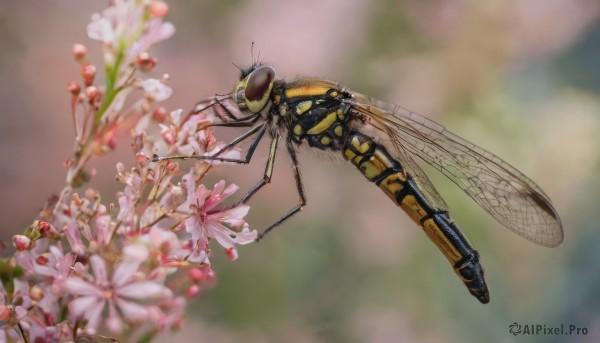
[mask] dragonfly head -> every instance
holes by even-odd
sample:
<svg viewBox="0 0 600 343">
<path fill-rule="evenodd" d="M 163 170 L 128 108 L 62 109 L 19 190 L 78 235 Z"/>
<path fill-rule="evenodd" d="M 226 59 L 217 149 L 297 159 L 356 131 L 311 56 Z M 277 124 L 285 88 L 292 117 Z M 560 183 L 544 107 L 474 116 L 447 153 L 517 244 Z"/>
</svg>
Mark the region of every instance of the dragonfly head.
<svg viewBox="0 0 600 343">
<path fill-rule="evenodd" d="M 276 71 L 272 66 L 253 65 L 249 70 L 242 71 L 242 76 L 234 91 L 234 98 L 238 106 L 242 110 L 247 110 L 253 113 L 256 113 L 263 109 L 267 103 L 274 84 Z"/>
</svg>

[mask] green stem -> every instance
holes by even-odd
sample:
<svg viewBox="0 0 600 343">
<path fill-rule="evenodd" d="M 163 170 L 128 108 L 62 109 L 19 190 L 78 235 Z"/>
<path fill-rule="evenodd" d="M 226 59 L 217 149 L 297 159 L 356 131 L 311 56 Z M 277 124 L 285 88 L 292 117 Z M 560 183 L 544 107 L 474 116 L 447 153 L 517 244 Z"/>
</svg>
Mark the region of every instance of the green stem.
<svg viewBox="0 0 600 343">
<path fill-rule="evenodd" d="M 122 88 L 115 88 L 115 84 L 119 75 L 119 71 L 124 57 L 124 44 L 120 44 L 119 50 L 117 54 L 117 57 L 113 66 L 106 66 L 106 95 L 96 114 L 94 121 L 94 129 L 97 127 L 104 114 L 116 96 Z"/>
</svg>

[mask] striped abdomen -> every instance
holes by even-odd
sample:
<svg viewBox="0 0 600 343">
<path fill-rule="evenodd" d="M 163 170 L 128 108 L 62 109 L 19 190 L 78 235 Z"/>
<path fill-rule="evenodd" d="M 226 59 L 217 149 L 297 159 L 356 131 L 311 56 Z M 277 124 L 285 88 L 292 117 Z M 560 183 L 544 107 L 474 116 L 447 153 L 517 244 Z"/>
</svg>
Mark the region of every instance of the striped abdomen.
<svg viewBox="0 0 600 343">
<path fill-rule="evenodd" d="M 343 148 L 344 157 L 360 170 L 363 175 L 370 181 L 376 184 L 383 192 L 399 206 L 423 229 L 433 243 L 437 246 L 450 262 L 471 293 L 483 303 L 489 302 L 489 294 L 484 278 L 484 272 L 479 260 L 479 254 L 471 246 L 469 242 L 460 229 L 450 217 L 446 210 L 435 208 L 429 201 L 410 174 L 405 171 L 399 161 L 395 160 L 382 145 L 377 144 L 369 137 L 356 132 L 349 132 Z"/>
</svg>

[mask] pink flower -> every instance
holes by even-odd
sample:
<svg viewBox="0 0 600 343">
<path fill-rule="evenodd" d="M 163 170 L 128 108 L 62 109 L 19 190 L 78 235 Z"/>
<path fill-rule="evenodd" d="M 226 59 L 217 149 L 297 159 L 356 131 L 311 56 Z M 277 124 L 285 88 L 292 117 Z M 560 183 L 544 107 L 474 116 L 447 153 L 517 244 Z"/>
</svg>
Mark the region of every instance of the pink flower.
<svg viewBox="0 0 600 343">
<path fill-rule="evenodd" d="M 109 280 L 105 259 L 97 255 L 91 256 L 90 261 L 94 277 L 89 281 L 79 277 L 69 277 L 65 283 L 65 290 L 77 297 L 69 303 L 69 310 L 71 315 L 78 319 L 84 319 L 88 321 L 86 328 L 87 334 L 94 334 L 100 324 L 105 304 L 108 308 L 108 315 L 105 324 L 110 331 L 117 333 L 121 332 L 124 326 L 123 320 L 130 322 L 139 322 L 147 318 L 147 302 L 154 300 L 162 300 L 170 298 L 172 294 L 170 290 L 156 280 L 139 280 L 139 269 L 142 263 L 148 260 L 148 250 L 144 247 L 137 245 L 127 245 L 123 251 L 123 260 L 117 264 Z"/>
<path fill-rule="evenodd" d="M 155 18 L 148 21 L 144 34 L 133 44 L 131 49 L 129 53 L 129 57 L 134 57 L 141 53 L 146 51 L 154 44 L 160 41 L 170 38 L 175 32 L 175 28 L 173 24 L 169 22 L 163 22 L 161 18 Z"/>
<path fill-rule="evenodd" d="M 73 251 L 65 255 L 60 247 L 51 244 L 47 252 L 39 253 L 32 251 L 20 252 L 14 255 L 17 263 L 25 269 L 28 274 L 35 275 L 38 279 L 43 280 L 49 284 L 49 290 L 56 294 L 60 292 L 63 284 L 71 271 L 76 259 L 76 255 Z M 44 277 L 48 279 L 39 278 Z"/>
<path fill-rule="evenodd" d="M 230 185 L 225 189 L 225 181 L 218 182 L 212 191 L 201 185 L 196 188 L 193 172 L 183 176 L 182 183 L 187 191 L 187 200 L 178 208 L 182 212 L 190 215 L 184 221 L 186 229 L 191 235 L 196 247 L 196 253 L 204 253 L 209 239 L 214 238 L 228 251 L 230 256 L 237 257 L 237 252 L 234 244 L 246 244 L 254 242 L 257 236 L 256 230 L 250 231 L 247 224 L 242 218 L 249 212 L 249 206 L 243 205 L 227 209 L 215 209 L 221 202 L 232 194 L 239 188 L 235 185 Z M 229 229 L 226 225 L 237 228 L 242 228 L 241 233 Z"/>
<path fill-rule="evenodd" d="M 171 37 L 175 31 L 174 24 L 162 21 L 162 16 L 151 16 L 153 7 L 147 5 L 148 1 L 115 0 L 112 5 L 100 14 L 94 14 L 91 21 L 86 28 L 89 38 L 103 42 L 104 48 L 104 60 L 107 65 L 111 66 L 116 63 L 118 54 L 122 53 L 126 58 L 124 65 L 131 65 L 139 55 L 149 49 L 153 44 Z M 156 11 L 156 5 L 153 12 L 166 14 L 166 10 Z"/>
<path fill-rule="evenodd" d="M 182 243 L 175 233 L 165 230 L 155 228 L 151 228 L 148 235 L 144 235 L 142 239 L 147 239 L 154 250 L 154 252 L 163 264 L 166 266 L 174 262 L 178 262 L 183 261 L 186 256 L 190 253 L 189 249 L 185 249 L 182 247 Z"/>
<path fill-rule="evenodd" d="M 147 96 L 153 99 L 154 101 L 159 102 L 163 101 L 169 98 L 173 91 L 171 87 L 167 86 L 159 80 L 151 78 L 143 81 L 142 86 Z"/>
<path fill-rule="evenodd" d="M 102 41 L 103 43 L 113 45 L 111 46 L 116 46 L 116 35 L 111 24 L 110 20 L 95 13 L 89 25 L 88 23 L 87 31 L 89 38 L 96 40 Z"/>
</svg>

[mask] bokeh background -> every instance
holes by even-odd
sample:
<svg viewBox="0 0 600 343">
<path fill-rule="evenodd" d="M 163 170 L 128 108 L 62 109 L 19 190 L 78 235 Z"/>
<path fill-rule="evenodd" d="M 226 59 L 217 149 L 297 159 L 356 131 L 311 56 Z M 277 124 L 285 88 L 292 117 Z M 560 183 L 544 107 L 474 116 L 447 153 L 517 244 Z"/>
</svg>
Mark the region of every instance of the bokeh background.
<svg viewBox="0 0 600 343">
<path fill-rule="evenodd" d="M 233 63 L 250 64 L 250 42 L 255 42 L 254 54 L 276 66 L 279 76 L 291 79 L 299 75 L 314 75 L 342 82 L 351 88 L 402 105 L 444 124 L 452 131 L 503 157 L 535 180 L 549 194 L 563 220 L 566 241 L 558 248 L 548 249 L 529 243 L 500 226 L 444 177 L 432 172 L 432 178 L 456 219 L 483 257 L 492 303 L 483 306 L 467 292 L 446 261 L 420 230 L 375 187 L 348 165 L 305 150 L 300 156 L 309 200 L 307 208 L 260 243 L 240 248 L 240 259 L 232 263 L 218 250 L 212 259 L 219 281 L 195 302 L 184 330 L 162 342 L 455 342 L 600 342 L 600 228 L 598 210 L 600 199 L 600 4 L 597 0 L 415 1 L 276 1 L 206 0 L 172 2 L 169 18 L 178 29 L 174 37 L 150 51 L 161 60 L 154 74 L 169 73 L 175 93 L 165 106 L 190 108 L 196 100 L 229 91 L 239 77 Z M 106 1 L 47 0 L 3 1 L 0 11 L 0 211 L 2 240 L 7 241 L 31 222 L 48 196 L 61 189 L 65 179 L 61 162 L 69 156 L 73 147 L 67 83 L 80 77 L 70 53 L 72 43 L 85 43 L 100 63 L 99 45 L 89 41 L 84 30 L 92 13 L 103 9 Z M 272 184 L 253 199 L 249 222 L 254 229 L 264 228 L 297 202 L 288 157 L 280 153 Z M 206 184 L 223 178 L 246 189 L 262 176 L 266 148 L 262 145 L 251 165 L 222 168 Z M 97 161 L 95 184 L 110 201 L 118 186 L 114 181 L 114 162 L 130 159 L 125 139 L 117 153 Z M 587 336 L 511 336 L 508 325 L 514 323 L 587 327 Z M 235 136 L 235 130 L 218 132 L 222 140 Z"/>
</svg>

